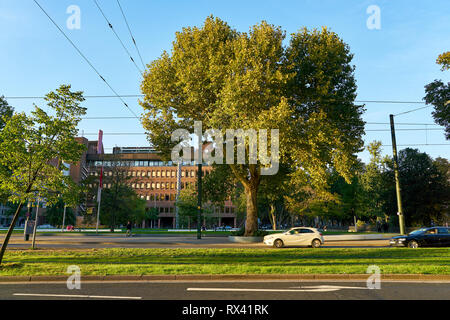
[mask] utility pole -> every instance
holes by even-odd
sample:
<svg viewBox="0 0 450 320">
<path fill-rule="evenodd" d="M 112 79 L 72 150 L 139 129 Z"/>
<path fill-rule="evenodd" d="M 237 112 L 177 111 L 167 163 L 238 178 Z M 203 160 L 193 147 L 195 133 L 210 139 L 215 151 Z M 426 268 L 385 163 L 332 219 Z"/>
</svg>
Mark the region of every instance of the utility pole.
<svg viewBox="0 0 450 320">
<path fill-rule="evenodd" d="M 395 176 L 396 188 L 397 204 L 398 210 L 397 214 L 399 218 L 400 234 L 405 234 L 405 227 L 403 211 L 402 207 L 401 192 L 401 188 L 399 178 L 399 170 L 397 154 L 397 150 L 395 132 L 394 119 L 394 115 L 390 114 L 391 135 L 392 139 L 393 156 L 394 164 L 394 174 Z"/>
<path fill-rule="evenodd" d="M 31 203 L 32 202 L 28 201 L 27 208 L 26 219 L 24 227 L 24 241 L 29 241 L 29 233 L 27 231 L 30 218 L 31 214 Z"/>
<path fill-rule="evenodd" d="M 34 251 L 35 247 L 35 243 L 37 228 L 38 221 L 39 215 L 40 197 L 40 193 L 38 196 L 37 202 L 37 206 L 35 220 L 34 228 L 33 232 L 32 243 L 32 248 Z"/>
<path fill-rule="evenodd" d="M 199 161 L 198 166 L 197 180 L 198 198 L 198 207 L 197 226 L 197 239 L 201 239 L 201 225 L 202 205 L 202 195 L 201 197 L 202 191 L 202 165 L 201 161 Z"/>
<path fill-rule="evenodd" d="M 64 206 L 63 217 L 62 228 L 61 230 L 63 233 L 65 224 L 66 210 L 66 205 L 64 202 Z"/>
<path fill-rule="evenodd" d="M 181 178 L 182 164 L 182 160 L 180 160 L 177 165 L 177 188 L 176 199 L 176 203 L 178 203 L 180 195 L 181 187 Z M 176 214 L 176 218 L 175 216 L 176 222 L 176 229 L 179 229 L 179 209 L 177 204 L 175 208 Z"/>
</svg>

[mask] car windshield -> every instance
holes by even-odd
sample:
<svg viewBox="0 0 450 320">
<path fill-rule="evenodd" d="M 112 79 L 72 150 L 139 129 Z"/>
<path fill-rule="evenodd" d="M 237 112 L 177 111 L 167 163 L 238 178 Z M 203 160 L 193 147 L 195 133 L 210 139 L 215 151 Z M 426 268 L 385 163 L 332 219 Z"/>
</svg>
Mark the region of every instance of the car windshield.
<svg viewBox="0 0 450 320">
<path fill-rule="evenodd" d="M 422 228 L 411 232 L 411 233 L 408 234 L 410 235 L 414 235 L 423 233 L 428 230 L 426 228 Z"/>
</svg>

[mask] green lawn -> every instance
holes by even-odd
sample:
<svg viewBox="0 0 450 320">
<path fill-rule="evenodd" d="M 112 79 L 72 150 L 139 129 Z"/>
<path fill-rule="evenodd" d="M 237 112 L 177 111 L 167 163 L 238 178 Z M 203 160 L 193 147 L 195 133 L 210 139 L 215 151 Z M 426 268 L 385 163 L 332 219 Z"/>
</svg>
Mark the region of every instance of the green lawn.
<svg viewBox="0 0 450 320">
<path fill-rule="evenodd" d="M 337 249 L 325 248 L 319 249 L 303 248 L 301 249 L 143 249 L 101 249 L 79 250 L 8 250 L 5 255 L 4 264 L 0 269 L 0 276 L 13 275 L 65 275 L 68 265 L 78 265 L 83 275 L 118 275 L 181 274 L 309 274 L 313 273 L 326 274 L 366 274 L 367 267 L 374 264 L 380 267 L 382 273 L 391 274 L 450 274 L 450 250 L 446 248 L 421 248 L 413 250 L 404 248 L 356 249 Z"/>
</svg>

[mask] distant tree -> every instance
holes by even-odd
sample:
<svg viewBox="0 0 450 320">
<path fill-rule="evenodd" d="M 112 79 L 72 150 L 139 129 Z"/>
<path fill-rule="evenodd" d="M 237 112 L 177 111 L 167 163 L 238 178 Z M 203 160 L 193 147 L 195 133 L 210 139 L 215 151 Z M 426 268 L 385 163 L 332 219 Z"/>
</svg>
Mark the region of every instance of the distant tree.
<svg viewBox="0 0 450 320">
<path fill-rule="evenodd" d="M 110 226 L 110 230 L 114 230 L 116 226 L 126 224 L 128 220 L 136 223 L 141 222 L 145 217 L 145 200 L 141 199 L 132 188 L 127 185 L 117 185 L 110 188 L 106 188 L 102 190 L 100 220 L 101 224 Z"/>
<path fill-rule="evenodd" d="M 432 113 L 434 119 L 437 124 L 444 126 L 446 134 L 446 139 L 450 139 L 450 82 L 445 83 L 441 80 L 434 80 L 433 82 L 425 86 L 425 92 L 426 94 L 424 98 L 426 104 L 431 104 L 434 106 L 434 110 Z M 441 54 L 436 62 L 442 66 L 441 70 L 444 71 L 449 69 L 450 63 L 450 52 L 446 52 Z"/>
<path fill-rule="evenodd" d="M 179 217 L 180 221 L 182 225 L 187 225 L 189 221 L 197 223 L 198 217 L 197 200 L 198 202 L 197 192 L 194 188 L 188 187 L 180 190 L 180 195 L 178 201 L 174 204 L 178 207 Z M 203 218 L 206 222 L 210 222 L 212 219 L 212 204 L 207 204 L 202 206 L 202 214 L 200 224 L 203 225 Z"/>
<path fill-rule="evenodd" d="M 442 221 L 444 216 L 448 214 L 448 210 L 450 203 L 450 186 L 447 178 L 428 154 L 420 152 L 416 149 L 407 148 L 400 151 L 398 156 L 403 208 L 407 225 L 414 226 L 426 226 L 430 225 L 431 221 L 438 222 Z M 390 180 L 390 196 L 388 199 L 388 208 L 390 215 L 395 216 L 397 211 L 396 203 L 394 175 L 392 167 L 392 163 L 389 163 L 390 170 L 387 174 L 387 178 Z"/>
<path fill-rule="evenodd" d="M 74 163 L 78 161 L 85 148 L 74 139 L 78 134 L 77 126 L 87 109 L 79 105 L 84 100 L 82 92 L 70 92 L 70 85 L 62 85 L 57 90 L 46 95 L 45 99 L 52 114 L 47 113 L 36 105 L 30 116 L 23 113 L 14 113 L 0 132 L 0 189 L 3 194 L 8 194 L 8 200 L 18 203 L 17 209 L 0 251 L 0 264 L 22 207 L 30 200 L 34 200 L 38 194 L 50 204 L 56 201 L 58 192 L 74 183 L 69 176 L 64 176 L 63 171 L 64 167 L 63 163 Z"/>
<path fill-rule="evenodd" d="M 157 208 L 155 207 L 149 207 L 151 208 L 146 208 L 146 219 L 151 221 L 151 227 L 155 228 L 154 227 L 154 221 L 158 219 L 159 215 L 159 212 Z"/>
<path fill-rule="evenodd" d="M 45 216 L 46 220 L 50 225 L 58 227 L 62 226 L 63 223 L 64 207 L 66 204 L 62 198 L 55 203 L 47 207 Z M 76 221 L 75 213 L 72 208 L 68 207 L 66 209 L 65 221 L 65 225 L 75 225 Z"/>
<path fill-rule="evenodd" d="M 391 190 L 391 186 L 386 184 L 385 173 L 388 169 L 389 157 L 381 157 L 381 147 L 382 143 L 379 141 L 374 141 L 369 144 L 367 148 L 371 156 L 370 161 L 365 167 L 359 179 L 363 193 L 362 196 L 364 200 L 362 204 L 367 217 L 376 218 L 378 217 L 386 219 L 385 210 L 387 198 L 386 197 L 386 193 Z"/>
</svg>

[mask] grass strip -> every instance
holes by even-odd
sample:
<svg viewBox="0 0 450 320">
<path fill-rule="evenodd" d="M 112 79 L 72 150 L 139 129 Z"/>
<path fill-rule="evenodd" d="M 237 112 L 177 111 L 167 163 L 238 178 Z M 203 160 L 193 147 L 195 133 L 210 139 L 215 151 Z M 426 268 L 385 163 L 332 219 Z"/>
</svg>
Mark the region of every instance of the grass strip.
<svg viewBox="0 0 450 320">
<path fill-rule="evenodd" d="M 208 274 L 365 274 L 369 265 L 377 265 L 384 274 L 450 274 L 450 250 L 446 248 L 421 248 L 413 250 L 406 248 L 361 249 L 357 248 L 339 249 L 329 248 L 313 249 L 309 248 L 276 250 L 272 249 L 154 249 L 115 249 L 49 250 L 10 250 L 5 254 L 4 263 L 0 268 L 0 276 L 66 275 L 67 266 L 78 265 L 84 275 L 141 275 Z"/>
</svg>

